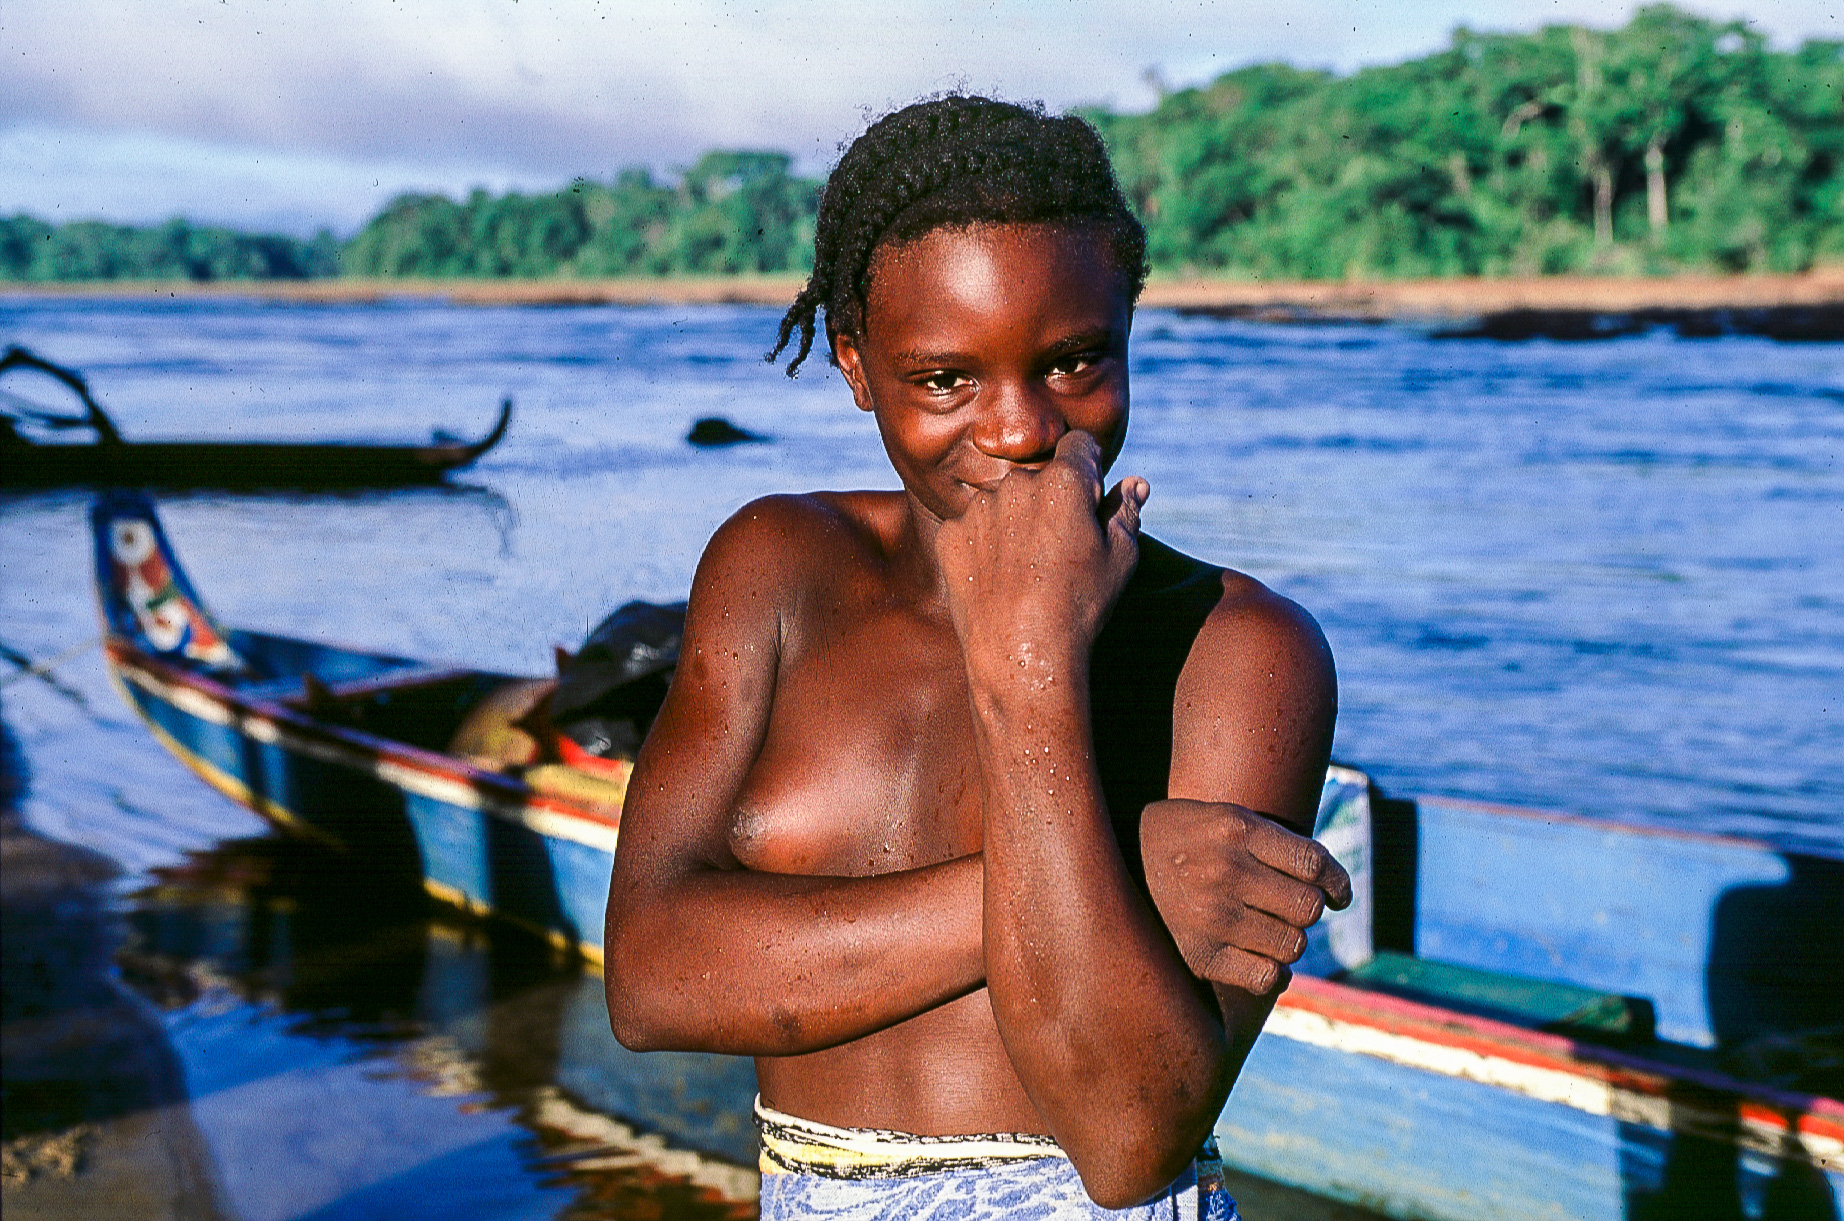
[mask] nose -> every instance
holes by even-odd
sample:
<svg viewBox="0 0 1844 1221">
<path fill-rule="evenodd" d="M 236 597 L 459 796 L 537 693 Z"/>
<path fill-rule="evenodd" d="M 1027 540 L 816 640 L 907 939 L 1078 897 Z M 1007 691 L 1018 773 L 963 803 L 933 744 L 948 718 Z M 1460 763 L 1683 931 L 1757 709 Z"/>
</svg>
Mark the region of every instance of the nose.
<svg viewBox="0 0 1844 1221">
<path fill-rule="evenodd" d="M 1015 386 L 991 387 L 973 431 L 973 441 L 984 454 L 1012 463 L 1028 464 L 1048 461 L 1054 455 L 1057 442 L 1070 430 L 1061 409 L 1044 394 L 1031 388 Z"/>
</svg>

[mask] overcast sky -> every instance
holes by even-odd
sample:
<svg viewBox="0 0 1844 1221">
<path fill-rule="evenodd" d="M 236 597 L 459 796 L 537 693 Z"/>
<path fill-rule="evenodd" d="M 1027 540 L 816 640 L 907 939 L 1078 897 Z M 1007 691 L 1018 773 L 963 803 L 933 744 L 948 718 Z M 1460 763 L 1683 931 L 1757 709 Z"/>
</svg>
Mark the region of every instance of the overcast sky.
<svg viewBox="0 0 1844 1221">
<path fill-rule="evenodd" d="M 1425 54 L 1444 46 L 1453 27 L 1524 31 L 1557 21 L 1623 24 L 1634 5 L 1606 0 L 1217 0 L 896 0 L 850 4 L 805 0 L 5 0 L 0 5 L 0 212 L 149 223 L 173 216 L 306 233 L 321 225 L 348 234 L 390 197 L 408 189 L 553 188 L 578 175 L 605 177 L 633 163 L 670 171 L 710 147 L 778 148 L 795 154 L 804 170 L 820 173 L 869 116 L 934 90 L 969 88 L 1064 106 L 1088 102 L 1141 110 L 1154 102 L 1150 73 L 1173 85 L 1199 84 L 1230 68 L 1265 59 L 1343 70 Z M 1745 17 L 1783 47 L 1810 37 L 1844 38 L 1844 0 L 1691 0 L 1687 7 L 1715 18 Z"/>
</svg>

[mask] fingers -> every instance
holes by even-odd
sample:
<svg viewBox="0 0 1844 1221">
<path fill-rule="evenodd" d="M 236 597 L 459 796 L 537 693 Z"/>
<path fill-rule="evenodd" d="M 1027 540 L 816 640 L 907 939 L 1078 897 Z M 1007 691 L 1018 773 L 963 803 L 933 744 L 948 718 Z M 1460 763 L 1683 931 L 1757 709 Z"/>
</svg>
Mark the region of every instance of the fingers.
<svg viewBox="0 0 1844 1221">
<path fill-rule="evenodd" d="M 1328 850 L 1316 841 L 1296 834 L 1267 819 L 1256 819 L 1249 826 L 1247 846 L 1257 859 L 1289 876 L 1323 891 L 1326 904 L 1335 910 L 1342 910 L 1350 904 L 1352 895 L 1349 875 Z"/>
<path fill-rule="evenodd" d="M 1115 591 L 1124 588 L 1138 562 L 1138 536 L 1140 525 L 1140 508 L 1149 489 L 1145 481 L 1136 476 L 1120 482 L 1102 501 L 1097 511 L 1101 522 L 1109 576 L 1109 588 Z"/>
<path fill-rule="evenodd" d="M 1302 928 L 1252 906 L 1244 906 L 1232 919 L 1226 943 L 1242 950 L 1289 966 L 1304 956 L 1308 943 L 1306 934 Z"/>
<path fill-rule="evenodd" d="M 1237 988 L 1255 995 L 1265 995 L 1283 988 L 1291 981 L 1292 973 L 1288 967 L 1271 959 L 1230 946 L 1222 946 L 1194 973 L 1201 979 Z"/>
<path fill-rule="evenodd" d="M 1335 910 L 1342 911 L 1349 907 L 1353 900 L 1352 882 L 1348 873 L 1338 861 L 1328 857 L 1332 874 L 1321 884 L 1325 886 L 1328 906 Z"/>
<path fill-rule="evenodd" d="M 1130 476 L 1117 483 L 1101 502 L 1098 513 L 1102 521 L 1110 526 L 1119 524 L 1129 536 L 1137 537 L 1140 527 L 1141 511 L 1150 494 L 1150 485 L 1143 477 Z"/>
<path fill-rule="evenodd" d="M 1303 930 L 1312 926 L 1321 918 L 1328 905 L 1326 893 L 1317 885 L 1302 882 L 1277 872 L 1245 880 L 1236 895 L 1246 906 L 1268 914 L 1297 929 Z"/>
<path fill-rule="evenodd" d="M 1073 430 L 1064 434 L 1057 442 L 1054 461 L 1067 463 L 1091 475 L 1098 487 L 1100 482 L 1100 446 L 1092 434 L 1079 430 Z"/>
</svg>

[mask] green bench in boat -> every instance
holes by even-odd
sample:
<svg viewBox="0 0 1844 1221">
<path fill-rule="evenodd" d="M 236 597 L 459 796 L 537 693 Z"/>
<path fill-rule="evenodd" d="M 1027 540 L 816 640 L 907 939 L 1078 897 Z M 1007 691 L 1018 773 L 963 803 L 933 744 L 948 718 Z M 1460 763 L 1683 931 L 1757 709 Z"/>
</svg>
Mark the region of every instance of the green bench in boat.
<svg viewBox="0 0 1844 1221">
<path fill-rule="evenodd" d="M 1611 994 L 1567 984 L 1498 973 L 1419 958 L 1393 951 L 1379 951 L 1371 961 L 1344 974 L 1339 982 L 1478 1016 L 1560 1034 L 1588 1042 L 1621 1046 L 1653 1041 L 1655 1017 L 1652 1003 L 1641 998 Z"/>
</svg>

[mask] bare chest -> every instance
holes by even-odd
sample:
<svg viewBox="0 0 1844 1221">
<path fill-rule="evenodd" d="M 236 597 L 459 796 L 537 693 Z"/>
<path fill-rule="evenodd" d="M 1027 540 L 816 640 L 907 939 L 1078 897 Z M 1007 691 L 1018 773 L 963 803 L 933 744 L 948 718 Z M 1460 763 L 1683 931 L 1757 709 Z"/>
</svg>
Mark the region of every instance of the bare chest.
<svg viewBox="0 0 1844 1221">
<path fill-rule="evenodd" d="M 774 872 L 859 877 L 918 867 L 976 852 L 981 845 L 981 793 L 962 657 L 952 632 L 902 613 L 838 616 L 814 625 L 796 653 L 780 670 L 765 740 L 743 786 L 731 831 L 731 851 L 745 867 Z"/>
</svg>

